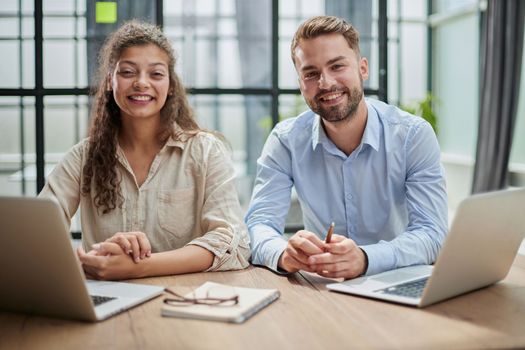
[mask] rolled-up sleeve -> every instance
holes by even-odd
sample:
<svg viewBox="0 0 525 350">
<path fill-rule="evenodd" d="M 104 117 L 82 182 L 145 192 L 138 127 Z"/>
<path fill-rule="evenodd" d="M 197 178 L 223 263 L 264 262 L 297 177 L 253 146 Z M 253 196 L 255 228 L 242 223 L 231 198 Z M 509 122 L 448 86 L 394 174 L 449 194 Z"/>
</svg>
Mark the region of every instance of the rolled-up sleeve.
<svg viewBox="0 0 525 350">
<path fill-rule="evenodd" d="M 205 179 L 204 200 L 202 208 L 201 225 L 204 235 L 192 240 L 188 244 L 200 246 L 212 252 L 215 256 L 212 266 L 207 271 L 233 270 L 246 268 L 249 264 L 250 253 L 249 240 L 246 226 L 242 220 L 242 214 L 235 186 L 235 174 L 229 152 L 221 141 L 212 136 L 208 136 L 208 141 L 202 151 L 205 155 L 202 163 Z"/>
</svg>

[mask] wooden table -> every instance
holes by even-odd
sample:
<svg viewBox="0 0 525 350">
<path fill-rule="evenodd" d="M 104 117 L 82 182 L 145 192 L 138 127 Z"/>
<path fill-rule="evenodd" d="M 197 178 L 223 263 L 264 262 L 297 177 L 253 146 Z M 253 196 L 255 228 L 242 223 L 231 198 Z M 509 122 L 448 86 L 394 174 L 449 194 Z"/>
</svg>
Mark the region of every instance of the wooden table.
<svg viewBox="0 0 525 350">
<path fill-rule="evenodd" d="M 281 298 L 242 325 L 160 317 L 162 296 L 100 323 L 87 323 L 10 313 L 0 311 L 0 349 L 236 349 L 304 349 L 395 348 L 408 349 L 499 348 L 525 348 L 525 256 L 518 256 L 511 271 L 505 280 L 493 286 L 422 309 L 403 306 L 330 292 L 325 289 L 326 279 L 306 274 L 279 276 L 263 268 L 251 268 L 241 271 L 192 274 L 139 280 L 143 283 L 169 285 L 185 294 L 207 280 L 239 286 L 280 289 Z"/>
</svg>

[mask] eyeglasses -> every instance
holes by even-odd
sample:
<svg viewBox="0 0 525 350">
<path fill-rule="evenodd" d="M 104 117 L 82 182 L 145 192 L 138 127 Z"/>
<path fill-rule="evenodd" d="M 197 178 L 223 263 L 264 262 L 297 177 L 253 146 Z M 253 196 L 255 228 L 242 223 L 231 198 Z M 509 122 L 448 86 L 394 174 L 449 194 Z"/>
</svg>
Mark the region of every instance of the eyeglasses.
<svg viewBox="0 0 525 350">
<path fill-rule="evenodd" d="M 207 305 L 212 306 L 234 306 L 238 304 L 239 300 L 239 296 L 233 288 L 214 287 L 207 290 L 204 296 L 198 298 L 194 292 L 192 297 L 183 296 L 166 287 L 164 291 L 174 296 L 163 300 L 164 303 L 173 306 Z"/>
</svg>

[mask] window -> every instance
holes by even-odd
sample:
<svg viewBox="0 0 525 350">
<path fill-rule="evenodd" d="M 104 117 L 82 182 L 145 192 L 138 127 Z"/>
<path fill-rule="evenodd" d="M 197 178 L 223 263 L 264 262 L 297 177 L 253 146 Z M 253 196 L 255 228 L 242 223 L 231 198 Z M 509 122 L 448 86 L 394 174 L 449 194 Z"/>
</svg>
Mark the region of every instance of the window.
<svg viewBox="0 0 525 350">
<path fill-rule="evenodd" d="M 290 45 L 292 37 L 299 24 L 311 16 L 323 14 L 336 14 L 348 18 L 361 32 L 362 54 L 371 60 L 372 78 L 365 86 L 367 94 L 386 96 L 386 85 L 379 86 L 379 20 L 386 21 L 386 8 L 380 17 L 379 5 L 385 6 L 385 2 L 371 1 L 289 0 L 285 1 L 259 0 L 236 1 L 232 0 L 173 0 L 165 3 L 164 12 L 164 30 L 172 41 L 179 56 L 177 69 L 184 83 L 189 87 L 197 117 L 202 126 L 222 132 L 231 143 L 238 172 L 238 181 L 241 204 L 246 206 L 251 194 L 251 187 L 256 169 L 256 161 L 271 127 L 280 120 L 295 116 L 307 108 L 299 94 L 296 74 L 290 56 Z"/>
<path fill-rule="evenodd" d="M 386 0 L 362 1 L 332 0 L 191 0 L 145 1 L 123 0 L 116 1 L 74 0 L 5 0 L 0 11 L 0 50 L 13 54 L 0 56 L 0 71 L 3 78 L 0 82 L 0 194 L 35 195 L 44 185 L 46 175 L 70 147 L 86 136 L 89 123 L 89 86 L 95 70 L 98 51 L 105 37 L 126 19 L 137 18 L 162 25 L 178 54 L 177 70 L 190 93 L 190 100 L 202 127 L 222 132 L 231 144 L 238 176 L 239 191 L 242 204 L 246 206 L 250 196 L 257 158 L 272 126 L 282 119 L 294 116 L 307 109 L 298 89 L 295 71 L 290 58 L 290 43 L 297 26 L 308 17 L 321 14 L 334 14 L 349 19 L 360 30 L 362 54 L 370 60 L 371 78 L 365 85 L 365 93 L 387 99 L 386 42 Z M 96 5 L 102 2 L 115 2 L 117 16 L 114 23 L 101 23 L 97 18 Z"/>
</svg>

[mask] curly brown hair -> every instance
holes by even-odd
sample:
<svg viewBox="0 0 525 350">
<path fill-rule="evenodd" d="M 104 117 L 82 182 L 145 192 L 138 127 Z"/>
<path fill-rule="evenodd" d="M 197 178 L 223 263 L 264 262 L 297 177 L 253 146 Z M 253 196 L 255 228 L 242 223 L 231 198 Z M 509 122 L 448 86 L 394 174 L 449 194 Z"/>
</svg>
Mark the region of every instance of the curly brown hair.
<svg viewBox="0 0 525 350">
<path fill-rule="evenodd" d="M 108 85 L 108 81 L 123 51 L 129 47 L 153 44 L 165 51 L 169 59 L 168 65 L 169 69 L 170 92 L 165 103 L 160 112 L 161 118 L 161 125 L 158 135 L 160 141 L 165 142 L 170 136 L 176 139 L 183 133 L 196 134 L 200 129 L 194 118 L 193 112 L 188 102 L 185 89 L 182 84 L 174 69 L 176 61 L 174 51 L 169 41 L 160 28 L 148 23 L 133 20 L 125 23 L 107 38 L 100 52 L 99 59 L 99 67 L 94 86 L 96 87 L 90 118 L 91 122 L 89 136 L 87 158 L 83 171 L 83 182 L 81 190 L 83 195 L 88 195 L 94 190 L 94 205 L 105 214 L 122 205 L 123 199 L 120 189 L 120 180 L 117 171 L 117 138 L 121 125 L 120 110 Z M 176 132 L 175 124 L 179 126 L 182 131 Z"/>
</svg>

